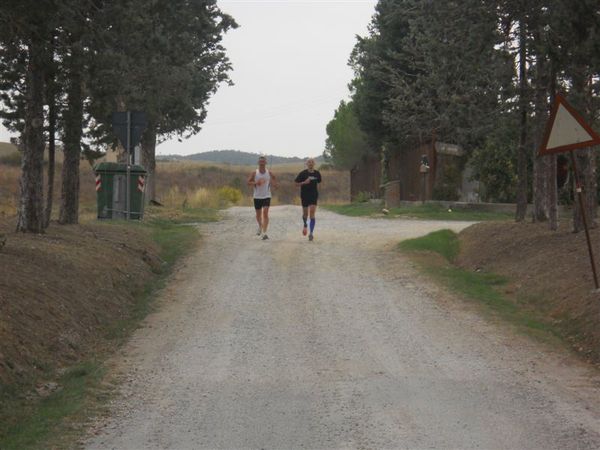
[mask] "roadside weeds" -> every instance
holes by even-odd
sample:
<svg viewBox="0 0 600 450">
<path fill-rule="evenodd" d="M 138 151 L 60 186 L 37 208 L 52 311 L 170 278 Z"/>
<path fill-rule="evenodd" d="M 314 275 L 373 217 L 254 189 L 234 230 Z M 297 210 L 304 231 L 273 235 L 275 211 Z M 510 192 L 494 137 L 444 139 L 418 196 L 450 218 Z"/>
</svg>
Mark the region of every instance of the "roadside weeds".
<svg viewBox="0 0 600 450">
<path fill-rule="evenodd" d="M 472 271 L 460 267 L 454 263 L 460 251 L 459 235 L 449 230 L 441 230 L 419 238 L 403 241 L 398 244 L 398 249 L 409 256 L 419 270 L 466 301 L 477 306 L 478 310 L 490 319 L 499 319 L 514 326 L 518 331 L 546 342 L 552 342 L 557 345 L 567 346 L 568 339 L 560 328 L 555 325 L 552 319 L 536 308 L 536 299 L 527 299 L 522 296 L 508 294 L 506 289 L 511 280 L 504 276 L 482 270 Z"/>
<path fill-rule="evenodd" d="M 214 210 L 196 209 L 181 211 L 150 209 L 145 222 L 116 222 L 121 226 L 125 226 L 134 232 L 147 233 L 157 245 L 162 263 L 153 270 L 157 277 L 135 293 L 135 300 L 128 313 L 111 325 L 103 334 L 97 353 L 59 372 L 49 367 L 44 376 L 44 383 L 40 385 L 41 380 L 33 379 L 17 387 L 2 386 L 0 412 L 0 448 L 6 450 L 66 448 L 76 447 L 84 427 L 93 417 L 102 415 L 115 387 L 103 380 L 106 373 L 105 362 L 110 354 L 115 352 L 155 307 L 156 292 L 163 287 L 179 260 L 191 251 L 202 238 L 194 224 L 218 220 L 218 212 Z"/>
</svg>

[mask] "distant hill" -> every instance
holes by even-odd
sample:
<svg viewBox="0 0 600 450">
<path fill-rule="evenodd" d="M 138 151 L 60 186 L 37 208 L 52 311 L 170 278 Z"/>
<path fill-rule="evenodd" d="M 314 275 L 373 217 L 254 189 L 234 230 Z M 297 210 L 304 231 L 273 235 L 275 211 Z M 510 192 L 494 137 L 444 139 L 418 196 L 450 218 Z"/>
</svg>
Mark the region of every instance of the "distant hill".
<svg viewBox="0 0 600 450">
<path fill-rule="evenodd" d="M 157 159 L 170 161 L 177 160 L 204 161 L 236 165 L 255 165 L 260 154 L 239 151 L 235 150 L 216 150 L 188 155 L 157 155 Z M 278 164 L 301 163 L 307 158 L 291 157 L 286 157 L 271 155 L 266 155 L 269 164 Z M 322 155 L 314 159 L 318 164 L 322 162 Z"/>
</svg>

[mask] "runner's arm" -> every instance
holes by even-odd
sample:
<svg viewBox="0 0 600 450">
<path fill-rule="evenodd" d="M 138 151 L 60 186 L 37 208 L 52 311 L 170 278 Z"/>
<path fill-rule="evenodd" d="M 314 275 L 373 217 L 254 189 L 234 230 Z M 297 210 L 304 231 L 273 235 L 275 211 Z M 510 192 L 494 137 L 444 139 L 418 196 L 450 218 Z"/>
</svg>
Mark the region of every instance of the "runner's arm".
<svg viewBox="0 0 600 450">
<path fill-rule="evenodd" d="M 271 183 L 272 187 L 277 188 L 279 185 L 277 177 L 273 174 L 273 172 L 269 170 L 269 172 L 271 179 Z"/>
<path fill-rule="evenodd" d="M 256 184 L 255 180 L 255 176 L 256 172 L 252 172 L 247 181 L 247 184 L 250 186 L 255 186 Z"/>
<path fill-rule="evenodd" d="M 295 179 L 295 185 L 298 187 L 310 183 L 310 179 L 308 177 L 302 181 L 300 181 L 302 173 L 302 171 Z"/>
</svg>

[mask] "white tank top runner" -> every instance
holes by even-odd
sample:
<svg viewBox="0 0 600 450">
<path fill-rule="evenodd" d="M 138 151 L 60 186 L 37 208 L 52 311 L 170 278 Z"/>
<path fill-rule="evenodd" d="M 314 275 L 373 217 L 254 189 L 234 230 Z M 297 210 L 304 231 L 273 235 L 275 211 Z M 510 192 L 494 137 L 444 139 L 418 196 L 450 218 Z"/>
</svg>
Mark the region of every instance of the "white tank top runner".
<svg viewBox="0 0 600 450">
<path fill-rule="evenodd" d="M 261 174 L 258 168 L 255 175 L 255 183 L 262 179 L 266 181 L 263 184 L 254 186 L 254 199 L 261 199 L 270 198 L 271 196 L 270 185 L 271 187 L 270 178 L 271 180 L 270 174 L 268 170 L 264 171 L 266 172 Z"/>
</svg>

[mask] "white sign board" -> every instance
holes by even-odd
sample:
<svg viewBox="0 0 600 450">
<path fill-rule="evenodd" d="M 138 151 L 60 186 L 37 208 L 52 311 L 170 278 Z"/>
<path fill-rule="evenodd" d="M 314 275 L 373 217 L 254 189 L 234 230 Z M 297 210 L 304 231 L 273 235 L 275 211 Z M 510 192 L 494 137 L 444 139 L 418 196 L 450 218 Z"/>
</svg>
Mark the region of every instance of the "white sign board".
<svg viewBox="0 0 600 450">
<path fill-rule="evenodd" d="M 540 155 L 570 151 L 578 148 L 587 147 L 600 144 L 600 137 L 571 106 L 566 101 L 562 96 L 557 95 L 555 104 L 548 122 L 544 139 L 543 144 L 538 153 Z"/>
</svg>

